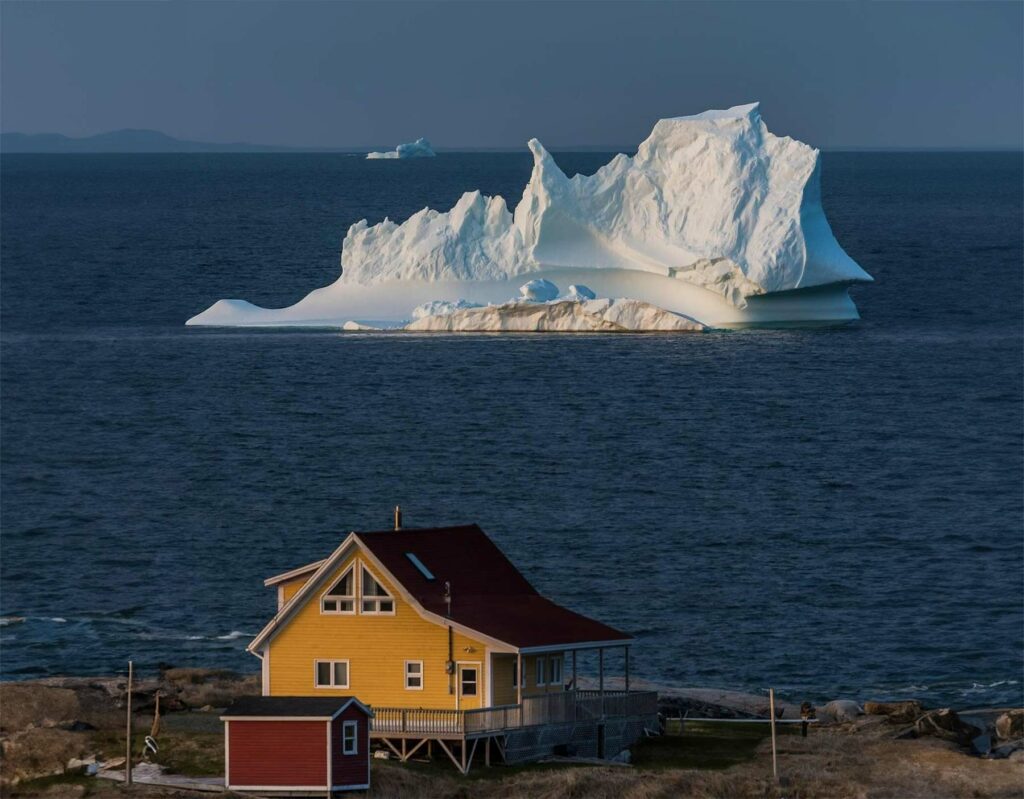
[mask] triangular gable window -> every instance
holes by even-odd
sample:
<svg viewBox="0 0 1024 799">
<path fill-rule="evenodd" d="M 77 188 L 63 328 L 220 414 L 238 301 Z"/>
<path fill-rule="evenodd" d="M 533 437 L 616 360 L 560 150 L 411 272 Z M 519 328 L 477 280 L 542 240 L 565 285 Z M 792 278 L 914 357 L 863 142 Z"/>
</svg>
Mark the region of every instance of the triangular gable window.
<svg viewBox="0 0 1024 799">
<path fill-rule="evenodd" d="M 366 614 L 389 614 L 394 613 L 394 601 L 392 597 L 364 566 L 361 572 L 361 613 Z"/>
<path fill-rule="evenodd" d="M 321 598 L 322 612 L 331 613 L 350 614 L 355 612 L 355 573 L 353 565 L 341 577 Z"/>
</svg>

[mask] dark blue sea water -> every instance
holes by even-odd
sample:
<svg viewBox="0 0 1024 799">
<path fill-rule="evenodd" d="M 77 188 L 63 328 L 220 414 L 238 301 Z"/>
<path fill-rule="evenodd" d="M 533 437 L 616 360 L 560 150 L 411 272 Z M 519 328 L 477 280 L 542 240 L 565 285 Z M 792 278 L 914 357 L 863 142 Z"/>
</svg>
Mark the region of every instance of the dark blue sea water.
<svg viewBox="0 0 1024 799">
<path fill-rule="evenodd" d="M 529 155 L 479 154 L 406 162 L 374 162 L 329 155 L 3 156 L 2 188 L 2 439 L 2 615 L 27 619 L 1 627 L 2 677 L 113 672 L 131 656 L 146 669 L 162 662 L 256 669 L 243 647 L 276 608 L 261 578 L 326 555 L 348 530 L 387 527 L 392 505 L 402 504 L 408 526 L 479 522 L 541 590 L 554 599 L 637 634 L 634 667 L 646 679 L 675 684 L 777 689 L 792 699 L 912 695 L 957 705 L 1022 701 L 1022 574 L 1022 162 L 1020 154 L 826 154 L 823 201 L 839 241 L 878 281 L 854 292 L 864 321 L 847 329 L 670 336 L 414 336 L 186 330 L 182 322 L 220 297 L 243 297 L 263 305 L 285 305 L 337 277 L 340 239 L 356 219 L 403 218 L 426 205 L 447 209 L 463 190 L 478 188 L 517 200 L 530 172 Z M 574 154 L 556 158 L 567 171 L 593 171 L 608 155 Z"/>
</svg>

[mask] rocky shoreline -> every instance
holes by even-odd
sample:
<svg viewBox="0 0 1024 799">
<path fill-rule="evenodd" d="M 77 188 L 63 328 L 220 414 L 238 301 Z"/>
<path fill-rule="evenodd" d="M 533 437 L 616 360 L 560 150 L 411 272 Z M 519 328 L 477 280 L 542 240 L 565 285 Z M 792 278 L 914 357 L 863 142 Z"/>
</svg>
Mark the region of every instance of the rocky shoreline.
<svg viewBox="0 0 1024 799">
<path fill-rule="evenodd" d="M 61 677 L 0 684 L 0 791 L 25 790 L 17 795 L 34 796 L 31 787 L 38 781 L 95 772 L 104 766 L 115 768 L 123 764 L 125 696 L 125 677 Z M 973 709 L 959 713 L 949 708 L 925 708 L 917 699 L 883 702 L 832 701 L 818 708 L 778 700 L 775 715 L 784 720 L 814 717 L 812 739 L 819 742 L 846 736 L 899 755 L 940 750 L 961 763 L 1003 761 L 1024 782 L 1024 708 Z M 171 771 L 216 774 L 219 756 L 219 710 L 237 698 L 260 693 L 259 675 L 212 669 L 166 668 L 155 678 L 138 680 L 133 687 L 133 722 L 140 739 L 150 730 L 158 695 L 163 729 L 161 743 L 167 742 Z M 769 714 L 766 696 L 716 689 L 660 689 L 660 711 L 664 719 L 684 724 L 700 720 L 766 720 Z M 982 792 L 970 795 L 999 797 L 1003 794 Z"/>
</svg>

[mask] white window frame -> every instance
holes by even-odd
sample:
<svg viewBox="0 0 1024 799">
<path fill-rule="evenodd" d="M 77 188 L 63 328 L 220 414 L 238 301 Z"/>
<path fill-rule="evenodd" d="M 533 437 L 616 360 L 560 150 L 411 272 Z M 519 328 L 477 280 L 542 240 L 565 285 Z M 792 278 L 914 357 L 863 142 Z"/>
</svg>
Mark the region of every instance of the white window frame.
<svg viewBox="0 0 1024 799">
<path fill-rule="evenodd" d="M 355 615 L 358 601 L 358 593 L 356 583 L 356 564 L 354 561 L 348 569 L 339 576 L 337 580 L 334 580 L 324 593 L 320 596 L 320 609 L 321 615 Z M 352 574 L 352 594 L 344 596 L 339 595 L 328 600 L 328 595 L 335 585 L 343 579 L 350 571 Z M 352 610 L 329 610 L 325 608 L 325 602 L 334 600 L 341 601 L 351 601 L 352 605 Z"/>
<path fill-rule="evenodd" d="M 538 656 L 535 661 L 535 669 L 536 685 L 539 687 L 547 685 L 546 678 L 546 659 L 542 656 Z"/>
<path fill-rule="evenodd" d="M 424 690 L 424 665 L 422 660 L 405 660 L 405 690 L 421 691 Z M 414 674 L 410 674 L 409 667 L 414 664 L 419 665 L 419 672 Z M 410 677 L 418 678 L 420 684 L 417 686 L 410 685 Z"/>
<path fill-rule="evenodd" d="M 343 755 L 358 755 L 358 748 L 359 726 L 357 721 L 351 720 L 344 720 L 342 728 L 342 751 Z M 349 741 L 348 736 L 351 729 L 351 748 L 349 748 Z"/>
<path fill-rule="evenodd" d="M 481 667 L 479 662 L 459 662 L 457 666 L 457 679 L 458 684 L 457 688 L 459 698 L 480 698 Z M 466 682 L 463 678 L 464 673 L 468 670 L 472 670 L 475 674 L 475 678 L 472 682 L 474 689 L 474 693 L 470 694 L 465 694 L 463 690 Z"/>
<path fill-rule="evenodd" d="M 349 689 L 351 682 L 351 674 L 350 661 L 347 659 L 316 659 L 314 662 L 314 688 L 322 690 Z M 331 684 L 327 685 L 321 685 L 319 681 L 319 666 L 325 663 L 330 664 L 330 670 Z M 345 664 L 346 681 L 343 685 L 334 683 L 335 675 L 335 666 L 341 663 Z"/>
<path fill-rule="evenodd" d="M 548 659 L 549 663 L 548 670 L 548 685 L 563 685 L 563 658 L 560 656 L 553 656 Z"/>
<path fill-rule="evenodd" d="M 381 580 L 367 566 L 365 562 L 359 561 L 359 585 L 357 606 L 358 612 L 362 615 L 389 616 L 395 615 L 396 607 L 396 602 L 393 596 L 384 586 Z M 363 593 L 363 577 L 364 573 L 369 575 L 385 592 L 386 596 L 377 596 L 365 597 Z M 380 610 L 381 601 L 391 601 L 391 611 Z M 376 610 L 365 610 L 364 603 L 369 601 L 376 603 Z"/>
</svg>

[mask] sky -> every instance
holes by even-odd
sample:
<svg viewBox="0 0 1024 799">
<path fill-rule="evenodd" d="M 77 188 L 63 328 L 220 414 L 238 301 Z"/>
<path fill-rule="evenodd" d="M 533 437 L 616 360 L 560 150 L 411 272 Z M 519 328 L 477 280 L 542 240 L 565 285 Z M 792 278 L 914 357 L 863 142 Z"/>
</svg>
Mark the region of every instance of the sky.
<svg viewBox="0 0 1024 799">
<path fill-rule="evenodd" d="M 0 2 L 0 130 L 84 136 L 121 128 L 149 128 L 191 140 L 324 147 L 390 146 L 425 135 L 437 147 L 521 148 L 534 135 L 549 147 L 636 146 L 658 119 L 760 100 L 762 115 L 771 130 L 825 148 L 1020 148 L 1024 132 L 1024 3 L 554 2 L 168 2 Z"/>
</svg>

